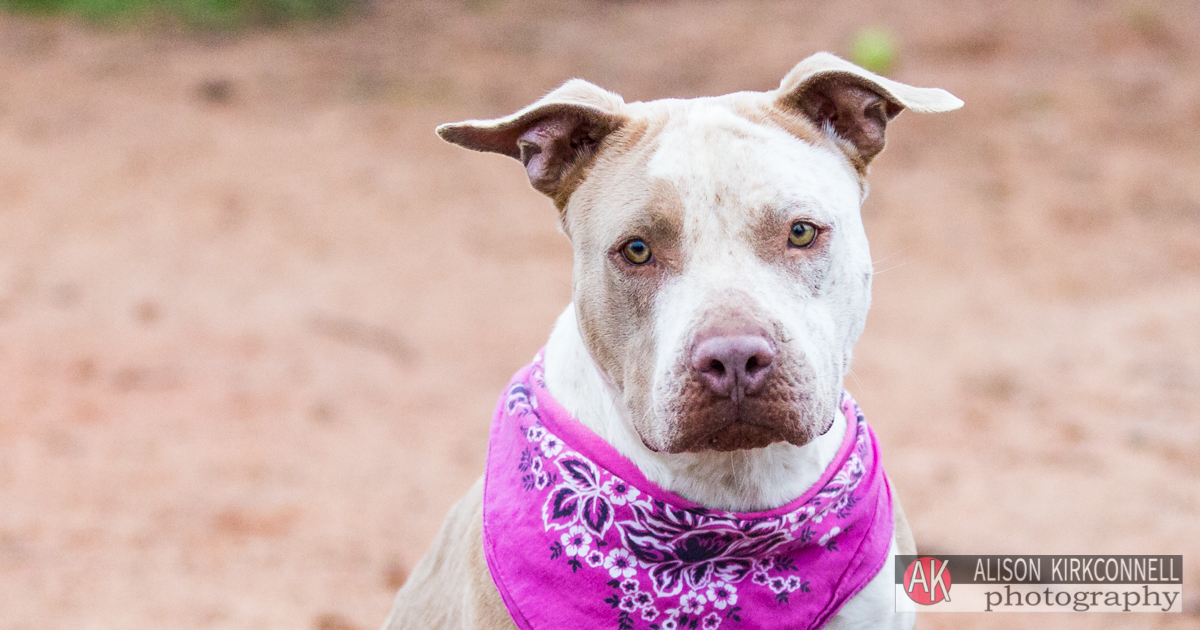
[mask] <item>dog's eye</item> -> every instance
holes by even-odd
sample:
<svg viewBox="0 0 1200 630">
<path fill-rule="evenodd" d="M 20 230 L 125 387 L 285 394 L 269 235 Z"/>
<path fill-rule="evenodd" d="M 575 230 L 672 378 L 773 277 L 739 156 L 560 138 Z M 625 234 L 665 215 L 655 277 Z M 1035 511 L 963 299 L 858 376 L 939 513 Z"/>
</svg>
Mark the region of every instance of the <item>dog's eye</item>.
<svg viewBox="0 0 1200 630">
<path fill-rule="evenodd" d="M 639 239 L 635 239 L 626 243 L 622 248 L 622 254 L 626 260 L 635 265 L 641 265 L 647 263 L 651 258 L 651 251 L 648 245 Z"/>
<path fill-rule="evenodd" d="M 791 246 L 798 248 L 806 248 L 812 245 L 818 233 L 816 226 L 810 223 L 801 221 L 793 224 L 789 234 L 789 242 Z"/>
</svg>

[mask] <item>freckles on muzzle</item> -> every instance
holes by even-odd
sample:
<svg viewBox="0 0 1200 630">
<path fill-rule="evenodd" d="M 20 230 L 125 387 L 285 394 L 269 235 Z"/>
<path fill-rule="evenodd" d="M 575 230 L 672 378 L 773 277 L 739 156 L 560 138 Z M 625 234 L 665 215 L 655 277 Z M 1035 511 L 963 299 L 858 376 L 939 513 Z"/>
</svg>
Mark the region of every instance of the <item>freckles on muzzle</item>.
<svg viewBox="0 0 1200 630">
<path fill-rule="evenodd" d="M 675 375 L 679 387 L 672 403 L 667 406 L 673 427 L 671 438 L 662 450 L 670 452 L 731 451 L 764 447 L 776 442 L 804 445 L 828 429 L 828 418 L 832 412 L 816 393 L 816 379 L 810 368 L 783 353 L 768 335 L 752 333 L 707 335 L 699 338 Z"/>
</svg>

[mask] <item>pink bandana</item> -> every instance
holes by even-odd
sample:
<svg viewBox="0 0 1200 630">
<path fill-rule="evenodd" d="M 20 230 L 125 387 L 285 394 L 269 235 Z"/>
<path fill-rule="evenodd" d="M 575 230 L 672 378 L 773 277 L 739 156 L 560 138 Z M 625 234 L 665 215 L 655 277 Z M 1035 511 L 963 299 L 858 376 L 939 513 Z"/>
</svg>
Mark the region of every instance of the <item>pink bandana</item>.
<svg viewBox="0 0 1200 630">
<path fill-rule="evenodd" d="M 734 628 L 819 628 L 878 573 L 885 562 L 893 534 L 893 508 L 875 437 L 849 393 L 843 393 L 841 408 L 848 421 L 846 437 L 832 463 L 812 489 L 784 507 L 757 513 L 735 513 L 706 509 L 650 483 L 632 463 L 562 409 L 546 391 L 540 352 L 532 364 L 518 372 L 500 399 L 491 430 L 483 500 L 483 540 L 488 567 L 509 612 L 521 630 L 609 628 L 616 630 L 662 630 Z"/>
</svg>

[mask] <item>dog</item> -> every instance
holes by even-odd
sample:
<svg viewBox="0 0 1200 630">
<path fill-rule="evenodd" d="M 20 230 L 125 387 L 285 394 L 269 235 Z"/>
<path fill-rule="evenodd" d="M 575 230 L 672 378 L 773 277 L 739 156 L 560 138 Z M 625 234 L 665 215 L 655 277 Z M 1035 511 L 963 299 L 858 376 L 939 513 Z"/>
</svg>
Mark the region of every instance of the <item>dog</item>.
<svg viewBox="0 0 1200 630">
<path fill-rule="evenodd" d="M 773 91 L 634 103 L 577 78 L 509 117 L 442 125 L 437 133 L 452 144 L 520 159 L 534 188 L 551 198 L 574 252 L 573 301 L 558 319 L 538 360 L 506 391 L 494 422 L 488 472 L 452 509 L 435 542 L 396 597 L 384 630 L 585 627 L 642 628 L 754 627 L 912 628 L 914 617 L 895 612 L 894 555 L 917 553 L 903 511 L 880 467 L 871 505 L 829 477 L 849 453 L 867 453 L 874 442 L 841 386 L 870 305 L 872 262 L 860 214 L 870 162 L 884 149 L 886 125 L 902 110 L 943 113 L 963 104 L 943 89 L 913 87 L 885 78 L 828 53 L 818 53 L 797 64 Z M 842 575 L 842 566 L 858 566 L 857 583 L 830 581 L 832 596 L 814 585 L 821 574 Z M 557 432 L 573 435 L 598 455 L 565 457 Z M 828 571 L 780 555 L 792 547 L 824 562 L 842 562 Z M 861 525 L 837 527 L 826 498 L 847 513 L 859 509 Z M 539 540 L 544 527 L 548 546 L 504 547 L 526 536 Z M 817 601 L 800 621 L 784 621 L 783 611 L 798 614 L 808 600 Z M 857 552 L 835 542 L 861 536 Z M 511 466 L 497 442 L 513 445 Z"/>
</svg>

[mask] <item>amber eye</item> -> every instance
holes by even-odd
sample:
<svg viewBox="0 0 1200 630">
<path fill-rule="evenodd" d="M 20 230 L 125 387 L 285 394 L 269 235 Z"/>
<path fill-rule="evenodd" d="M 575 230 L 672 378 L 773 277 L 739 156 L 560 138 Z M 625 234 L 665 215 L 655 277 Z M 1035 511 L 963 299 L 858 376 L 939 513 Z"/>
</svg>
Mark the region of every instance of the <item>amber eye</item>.
<svg viewBox="0 0 1200 630">
<path fill-rule="evenodd" d="M 651 251 L 648 245 L 639 239 L 635 239 L 626 243 L 622 248 L 621 252 L 625 259 L 631 263 L 637 265 L 641 265 L 647 263 L 651 258 Z"/>
<path fill-rule="evenodd" d="M 801 221 L 793 224 L 789 234 L 789 242 L 791 246 L 799 248 L 806 248 L 812 245 L 818 233 L 816 226 L 810 223 Z"/>
</svg>

